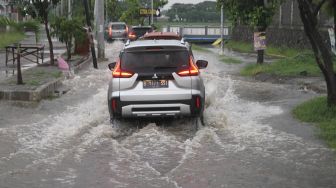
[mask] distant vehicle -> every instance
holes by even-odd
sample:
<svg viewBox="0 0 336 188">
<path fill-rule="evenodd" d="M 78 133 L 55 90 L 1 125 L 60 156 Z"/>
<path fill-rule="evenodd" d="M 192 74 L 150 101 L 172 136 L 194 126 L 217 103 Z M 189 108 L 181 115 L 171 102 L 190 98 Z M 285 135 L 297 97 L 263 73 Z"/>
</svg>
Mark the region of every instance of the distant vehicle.
<svg viewBox="0 0 336 188">
<path fill-rule="evenodd" d="M 152 33 L 148 33 L 143 36 L 143 39 L 146 40 L 151 40 L 155 39 L 157 40 L 161 39 L 166 40 L 181 40 L 182 38 L 179 34 L 172 32 L 150 32 Z"/>
<path fill-rule="evenodd" d="M 128 27 L 125 22 L 110 22 L 106 27 L 106 32 L 105 37 L 107 41 L 119 40 L 123 40 L 126 41 L 128 37 Z"/>
<path fill-rule="evenodd" d="M 131 41 L 136 40 L 141 37 L 147 33 L 149 33 L 153 31 L 153 28 L 150 26 L 132 26 L 132 27 L 129 32 L 128 35 L 128 37 Z"/>
<path fill-rule="evenodd" d="M 145 118 L 168 117 L 193 117 L 198 122 L 199 118 L 203 123 L 203 116 L 205 96 L 205 89 L 199 69 L 207 68 L 208 62 L 203 60 L 195 61 L 189 48 L 183 41 L 175 40 L 138 40 L 133 42 L 127 42 L 124 48 L 121 52 L 117 61 L 109 64 L 109 68 L 112 72 L 112 78 L 109 84 L 108 95 L 108 105 L 111 122 L 116 122 L 121 119 L 126 118 Z"/>
</svg>

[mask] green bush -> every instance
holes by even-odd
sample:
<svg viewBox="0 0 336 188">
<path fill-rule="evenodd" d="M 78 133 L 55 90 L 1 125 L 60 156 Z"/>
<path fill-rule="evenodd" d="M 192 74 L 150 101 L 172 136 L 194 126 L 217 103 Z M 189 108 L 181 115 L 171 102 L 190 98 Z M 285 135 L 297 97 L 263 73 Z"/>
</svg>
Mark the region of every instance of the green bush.
<svg viewBox="0 0 336 188">
<path fill-rule="evenodd" d="M 12 25 L 14 22 L 8 18 L 3 16 L 0 16 L 0 26 L 4 27 L 5 26 Z"/>
<path fill-rule="evenodd" d="M 293 111 L 294 116 L 298 119 L 305 122 L 315 123 L 319 128 L 320 129 L 319 134 L 319 136 L 327 142 L 329 146 L 333 147 L 331 148 L 336 148 L 336 107 L 328 107 L 326 97 L 319 97 L 306 102 L 296 107 Z"/>
<path fill-rule="evenodd" d="M 23 22 L 16 22 L 6 17 L 2 16 L 0 16 L 0 27 L 5 28 L 7 27 L 8 26 L 10 27 L 10 31 L 13 31 L 22 33 L 26 31 L 31 31 L 35 33 L 36 39 L 36 43 L 38 42 L 40 31 L 40 22 L 36 20 L 31 20 Z M 3 29 L 5 30 L 7 29 Z"/>
<path fill-rule="evenodd" d="M 0 32 L 0 39 L 1 37 L 0 44 L 0 48 L 3 48 L 8 45 L 19 42 L 20 41 L 23 39 L 24 39 L 24 34 L 20 32 Z"/>
<path fill-rule="evenodd" d="M 35 20 L 31 20 L 23 22 L 22 21 L 23 28 L 27 31 L 39 32 L 40 31 L 40 27 L 41 23 L 39 21 Z"/>
<path fill-rule="evenodd" d="M 51 34 L 54 36 L 58 37 L 58 38 L 61 42 L 65 43 L 67 50 L 67 60 L 71 59 L 71 50 L 73 46 L 73 38 L 77 41 L 84 41 L 85 39 L 86 34 L 82 28 L 83 26 L 83 20 L 76 18 L 69 20 L 65 17 L 61 17 L 57 18 L 57 17 L 52 21 L 51 26 L 52 29 L 53 27 L 53 31 Z"/>
</svg>

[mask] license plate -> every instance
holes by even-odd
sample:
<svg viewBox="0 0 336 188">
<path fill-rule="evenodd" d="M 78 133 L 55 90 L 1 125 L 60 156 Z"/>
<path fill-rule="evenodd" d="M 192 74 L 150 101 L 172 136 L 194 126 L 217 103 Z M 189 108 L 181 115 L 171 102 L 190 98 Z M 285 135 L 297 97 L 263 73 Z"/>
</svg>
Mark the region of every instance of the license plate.
<svg viewBox="0 0 336 188">
<path fill-rule="evenodd" d="M 148 88 L 168 88 L 168 80 L 144 80 L 143 83 L 143 88 L 147 89 Z"/>
</svg>

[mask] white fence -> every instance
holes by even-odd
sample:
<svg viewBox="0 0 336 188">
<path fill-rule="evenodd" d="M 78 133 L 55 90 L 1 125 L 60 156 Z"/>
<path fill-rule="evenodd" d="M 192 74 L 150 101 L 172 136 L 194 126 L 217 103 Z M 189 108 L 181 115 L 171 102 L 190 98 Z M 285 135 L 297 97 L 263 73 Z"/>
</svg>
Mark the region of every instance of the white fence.
<svg viewBox="0 0 336 188">
<path fill-rule="evenodd" d="M 161 30 L 164 32 L 173 32 L 181 34 L 183 36 L 187 35 L 204 36 L 220 36 L 221 34 L 221 29 L 220 27 L 196 26 L 167 26 L 169 27 L 165 27 Z M 229 36 L 229 27 L 224 27 L 224 36 Z"/>
</svg>

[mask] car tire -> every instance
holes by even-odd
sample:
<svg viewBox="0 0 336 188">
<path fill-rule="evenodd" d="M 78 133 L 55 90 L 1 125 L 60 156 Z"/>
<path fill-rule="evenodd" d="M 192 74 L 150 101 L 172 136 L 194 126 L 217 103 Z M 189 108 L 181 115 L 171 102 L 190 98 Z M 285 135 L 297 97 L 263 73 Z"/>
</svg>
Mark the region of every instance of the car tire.
<svg viewBox="0 0 336 188">
<path fill-rule="evenodd" d="M 202 126 L 201 119 L 200 117 L 194 117 L 192 120 L 192 121 L 195 131 L 199 131 L 197 130 L 201 129 Z"/>
<path fill-rule="evenodd" d="M 119 128 L 122 122 L 121 123 L 121 119 L 115 117 L 111 117 L 110 120 L 110 122 L 113 128 Z"/>
</svg>

